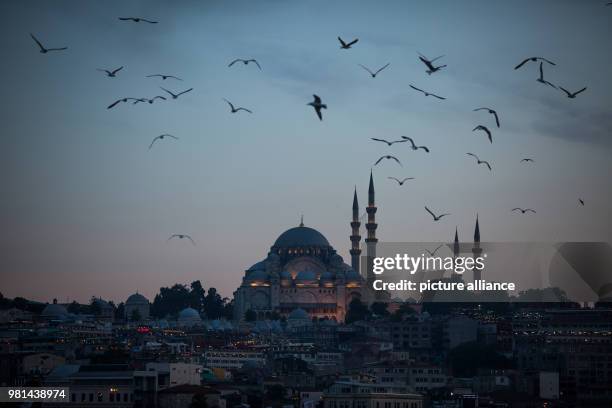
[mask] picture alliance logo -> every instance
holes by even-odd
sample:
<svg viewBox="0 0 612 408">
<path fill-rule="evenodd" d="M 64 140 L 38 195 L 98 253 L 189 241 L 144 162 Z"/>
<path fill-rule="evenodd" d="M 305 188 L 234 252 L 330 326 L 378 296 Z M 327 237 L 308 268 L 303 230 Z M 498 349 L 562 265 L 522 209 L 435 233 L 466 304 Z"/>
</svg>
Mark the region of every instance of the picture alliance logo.
<svg viewBox="0 0 612 408">
<path fill-rule="evenodd" d="M 424 272 L 431 271 L 450 271 L 458 274 L 462 274 L 467 271 L 476 270 L 481 270 L 485 268 L 485 261 L 487 254 L 476 257 L 453 257 L 427 256 L 423 255 L 415 257 L 407 254 L 397 254 L 393 257 L 374 257 L 372 265 L 372 272 L 377 275 L 382 274 L 387 271 L 400 271 L 407 272 L 412 275 L 420 271 Z"/>
</svg>

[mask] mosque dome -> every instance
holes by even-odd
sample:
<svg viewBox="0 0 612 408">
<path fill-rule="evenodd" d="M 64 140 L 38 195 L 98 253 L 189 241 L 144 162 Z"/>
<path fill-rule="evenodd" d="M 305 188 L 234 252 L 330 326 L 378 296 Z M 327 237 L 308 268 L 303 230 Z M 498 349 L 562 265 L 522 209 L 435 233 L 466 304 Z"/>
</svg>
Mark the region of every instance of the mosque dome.
<svg viewBox="0 0 612 408">
<path fill-rule="evenodd" d="M 292 279 L 291 273 L 289 271 L 285 270 L 280 273 L 280 279 L 284 280 L 288 280 Z"/>
<path fill-rule="evenodd" d="M 249 282 L 265 282 L 269 281 L 269 274 L 263 270 L 253 270 L 247 275 L 246 280 Z"/>
<path fill-rule="evenodd" d="M 328 241 L 318 230 L 301 225 L 300 226 L 292 228 L 282 233 L 277 239 L 274 244 L 274 248 L 305 247 L 331 247 Z"/>
<path fill-rule="evenodd" d="M 184 309 L 179 313 L 179 319 L 200 319 L 200 315 L 199 314 L 195 309 L 189 307 Z"/>
<path fill-rule="evenodd" d="M 57 319 L 55 320 L 65 319 L 69 314 L 66 308 L 62 305 L 56 303 L 52 303 L 45 306 L 40 316 L 50 319 Z"/>
<path fill-rule="evenodd" d="M 260 261 L 251 266 L 247 271 L 247 272 L 256 271 L 265 271 L 266 269 L 265 261 Z"/>
<path fill-rule="evenodd" d="M 288 320 L 310 320 L 308 313 L 303 309 L 301 308 L 295 308 L 288 316 Z"/>
<path fill-rule="evenodd" d="M 311 270 L 303 270 L 298 273 L 296 277 L 296 281 L 300 283 L 317 281 L 317 278 L 315 273 Z"/>
<path fill-rule="evenodd" d="M 326 271 L 321 274 L 320 279 L 322 281 L 332 281 L 334 278 L 333 274 L 331 272 L 327 271 Z"/>
<path fill-rule="evenodd" d="M 147 298 L 142 295 L 138 293 L 137 293 L 130 295 L 127 299 L 125 303 L 127 305 L 148 304 L 149 304 L 149 302 Z"/>
<path fill-rule="evenodd" d="M 346 281 L 349 282 L 357 282 L 361 281 L 361 277 L 358 273 L 353 270 L 349 270 L 346 274 Z"/>
</svg>

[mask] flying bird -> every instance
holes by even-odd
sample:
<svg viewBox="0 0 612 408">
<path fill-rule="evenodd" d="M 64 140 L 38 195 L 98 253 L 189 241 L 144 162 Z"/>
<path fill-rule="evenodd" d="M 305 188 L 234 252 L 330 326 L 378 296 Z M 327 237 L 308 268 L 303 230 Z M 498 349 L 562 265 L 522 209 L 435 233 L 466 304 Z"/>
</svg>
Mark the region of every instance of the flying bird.
<svg viewBox="0 0 612 408">
<path fill-rule="evenodd" d="M 394 156 L 389 155 L 385 155 L 383 156 L 382 156 L 376 161 L 374 165 L 378 165 L 383 159 L 388 159 L 396 161 L 400 166 L 402 166 L 401 162 Z"/>
<path fill-rule="evenodd" d="M 435 253 L 443 246 L 445 245 L 443 244 L 441 244 L 432 251 L 430 251 L 426 248 L 425 247 L 425 251 L 429 253 L 431 257 L 435 256 Z"/>
<path fill-rule="evenodd" d="M 120 103 L 124 103 L 130 101 L 130 100 L 137 101 L 138 101 L 143 98 L 139 98 L 125 97 L 126 98 L 121 98 L 117 100 L 108 106 L 107 105 L 107 109 L 111 109 Z"/>
<path fill-rule="evenodd" d="M 514 69 L 516 70 L 520 68 L 528 62 L 533 62 L 542 61 L 546 62 L 551 65 L 556 65 L 555 63 L 545 58 L 541 57 L 529 57 L 531 58 L 527 58 L 517 65 Z"/>
<path fill-rule="evenodd" d="M 490 142 L 491 144 L 492 142 L 492 134 L 490 130 L 485 126 L 481 125 L 478 125 L 472 130 L 473 132 L 479 130 L 484 131 L 487 135 Z"/>
<path fill-rule="evenodd" d="M 386 177 L 389 179 L 394 180 L 399 184 L 397 185 L 402 186 L 405 182 L 409 180 L 413 180 L 415 178 L 413 177 L 408 177 L 404 178 L 401 180 L 397 178 L 393 177 Z"/>
<path fill-rule="evenodd" d="M 426 206 L 425 205 L 425 210 L 432 216 L 434 221 L 438 221 L 443 217 L 448 215 L 452 215 L 449 213 L 443 213 L 445 214 L 436 215 Z"/>
<path fill-rule="evenodd" d="M 414 150 L 422 149 L 426 152 L 428 153 L 431 151 L 425 146 L 417 146 L 413 140 L 412 138 L 405 136 L 401 136 L 404 141 L 409 141 L 411 144 L 411 149 Z"/>
<path fill-rule="evenodd" d="M 537 79 L 538 82 L 548 85 L 556 89 L 558 88 L 555 85 L 544 79 L 543 66 L 543 62 L 540 62 L 539 71 L 540 75 Z"/>
<path fill-rule="evenodd" d="M 235 113 L 242 110 L 248 112 L 248 113 L 252 113 L 252 111 L 248 109 L 241 107 L 235 108 L 233 104 L 228 100 L 224 98 L 223 98 L 228 104 L 229 105 L 231 109 L 231 113 Z"/>
<path fill-rule="evenodd" d="M 103 72 L 105 72 L 106 73 L 108 77 L 116 77 L 117 72 L 118 72 L 124 68 L 123 66 L 120 67 L 114 70 L 100 69 L 97 70 Z"/>
<path fill-rule="evenodd" d="M 148 98 L 139 98 L 135 100 L 134 101 L 133 103 L 134 105 L 140 103 L 149 102 L 147 103 L 152 104 L 154 103 L 156 99 L 167 100 L 165 97 L 161 96 L 158 95 L 150 99 Z"/>
<path fill-rule="evenodd" d="M 316 112 L 317 115 L 321 121 L 323 120 L 322 115 L 321 109 L 327 109 L 327 105 L 322 103 L 321 98 L 315 94 L 313 94 L 314 101 L 307 104 L 308 105 L 313 107 Z"/>
<path fill-rule="evenodd" d="M 262 69 L 260 65 L 257 60 L 253 59 L 247 59 L 249 60 L 241 59 L 236 59 L 229 63 L 228 67 L 230 67 L 236 63 L 237 62 L 241 62 L 245 65 L 247 65 L 251 62 L 254 62 L 260 70 Z"/>
<path fill-rule="evenodd" d="M 480 160 L 477 155 L 476 155 L 472 153 L 467 153 L 467 155 L 469 155 L 477 159 L 477 164 L 485 164 L 491 172 L 492 169 L 490 164 L 488 161 Z"/>
<path fill-rule="evenodd" d="M 357 64 L 360 66 L 370 74 L 372 78 L 375 78 L 377 74 L 386 68 L 391 64 L 389 63 L 387 63 L 387 64 L 383 66 L 376 71 L 374 72 L 365 66 L 361 64 Z"/>
<path fill-rule="evenodd" d="M 490 108 L 485 107 L 481 107 L 473 110 L 474 111 L 478 111 L 485 110 L 490 114 L 494 115 L 497 127 L 500 128 L 500 123 L 498 115 L 496 111 Z"/>
<path fill-rule="evenodd" d="M 580 198 L 578 200 L 581 205 L 584 206 L 585 204 L 584 200 Z M 610 4 L 612 4 L 611 2 Z"/>
<path fill-rule="evenodd" d="M 48 48 L 44 47 L 40 41 L 32 34 L 30 33 L 31 38 L 35 41 L 38 46 L 40 50 L 40 53 L 45 54 L 51 51 L 60 51 L 65 50 L 69 47 L 53 48 Z"/>
<path fill-rule="evenodd" d="M 423 90 L 412 85 L 409 85 L 411 88 L 417 91 L 422 93 L 426 96 L 432 96 L 439 99 L 444 100 L 447 98 L 443 97 L 437 95 Z"/>
<path fill-rule="evenodd" d="M 145 22 L 151 24 L 157 24 L 158 22 L 159 21 L 154 21 L 142 18 L 136 17 L 119 17 L 119 20 L 124 21 L 131 21 L 137 23 L 141 22 Z"/>
<path fill-rule="evenodd" d="M 180 96 L 193 90 L 195 88 L 190 88 L 177 94 L 175 94 L 172 92 L 162 87 L 159 87 L 173 97 L 172 98 L 172 99 L 176 99 Z"/>
<path fill-rule="evenodd" d="M 445 67 L 447 67 L 447 65 L 434 66 L 433 63 L 434 62 L 439 59 L 443 57 L 443 55 L 430 60 L 426 57 L 419 53 L 419 60 L 424 63 L 427 67 L 429 69 L 425 72 L 430 75 L 436 72 Z"/>
<path fill-rule="evenodd" d="M 167 241 L 169 241 L 174 238 L 183 239 L 188 239 L 195 247 L 195 243 L 194 241 L 189 235 L 185 234 L 174 234 L 170 236 Z"/>
<path fill-rule="evenodd" d="M 178 140 L 179 138 L 170 134 L 161 134 L 163 135 L 156 136 L 152 141 L 149 147 L 149 151 L 152 148 L 156 141 L 160 140 L 164 140 L 166 138 L 171 138 L 175 140 Z"/>
<path fill-rule="evenodd" d="M 383 139 L 375 138 L 371 138 L 371 140 L 385 143 L 389 146 L 391 146 L 396 143 L 402 143 L 406 141 L 404 140 L 398 140 L 390 141 Z"/>
<path fill-rule="evenodd" d="M 359 39 L 357 38 L 348 43 L 345 42 L 340 36 L 337 37 L 341 45 L 340 48 L 343 49 L 350 49 L 352 45 L 353 45 L 359 41 Z"/>
<path fill-rule="evenodd" d="M 530 158 L 524 158 L 519 162 L 523 163 L 521 162 L 534 162 L 534 160 Z"/>
<path fill-rule="evenodd" d="M 573 93 L 567 90 L 560 86 L 558 87 L 564 92 L 565 92 L 568 98 L 573 99 L 579 94 L 586 90 L 587 88 L 585 87 L 578 91 L 574 92 Z"/>
<path fill-rule="evenodd" d="M 536 213 L 536 211 L 532 209 L 528 208 L 524 209 L 520 208 L 516 207 L 518 208 L 515 208 L 511 211 L 513 212 L 517 210 L 524 214 L 527 212 L 531 212 Z"/>
<path fill-rule="evenodd" d="M 153 75 L 149 75 L 145 76 L 148 78 L 155 77 L 161 77 L 163 81 L 169 78 L 175 79 L 181 81 L 182 81 L 182 79 L 172 75 L 160 74 L 151 74 Z"/>
</svg>

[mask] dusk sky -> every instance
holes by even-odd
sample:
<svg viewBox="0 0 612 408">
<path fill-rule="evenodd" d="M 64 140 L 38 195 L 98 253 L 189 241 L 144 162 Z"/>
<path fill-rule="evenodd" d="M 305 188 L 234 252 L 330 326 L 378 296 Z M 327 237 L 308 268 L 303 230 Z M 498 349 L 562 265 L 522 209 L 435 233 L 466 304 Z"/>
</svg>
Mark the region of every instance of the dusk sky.
<svg viewBox="0 0 612 408">
<path fill-rule="evenodd" d="M 612 36 L 612 9 L 602 1 L 372 1 L 108 1 L 0 2 L 0 76 L 2 83 L 0 170 L 0 292 L 7 297 L 21 296 L 46 302 L 52 299 L 86 301 L 93 295 L 120 302 L 136 290 L 152 300 L 159 287 L 196 280 L 230 298 L 248 266 L 264 258 L 277 236 L 300 221 L 322 232 L 348 263 L 352 194 L 356 185 L 363 213 L 371 167 L 376 185 L 378 236 L 381 241 L 450 241 L 457 225 L 461 240 L 471 240 L 477 212 L 483 241 L 506 242 L 612 241 L 612 88 L 610 40 Z M 538 81 L 538 64 L 532 62 L 515 71 L 513 66 L 530 56 L 544 56 L 557 64 L 544 66 L 546 79 L 571 91 L 589 87 L 574 99 Z M 177 92 L 193 87 L 193 91 L 173 100 L 105 108 L 119 97 L 151 97 L 164 94 L 159 85 Z M 411 150 L 406 142 L 388 147 L 369 138 L 398 139 L 404 134 L 429 147 L 432 153 Z M 420 53 L 449 66 L 429 76 L 418 57 Z M 310 106 L 314 93 L 328 105 L 320 122 Z M 30 32 L 48 47 L 69 47 L 66 51 L 40 54 Z M 502 128 L 496 129 L 492 115 L 472 109 L 488 105 L 499 112 Z M 159 20 L 159 25 L 119 21 L 123 15 Z M 227 66 L 235 58 L 257 58 L 263 70 L 251 64 Z M 387 63 L 391 65 L 373 80 L 358 64 L 377 69 Z M 231 114 L 223 97 L 254 112 Z M 440 101 L 411 90 L 410 84 L 448 98 Z M 340 50 L 336 36 L 360 41 L 348 50 Z M 383 154 L 397 155 L 404 167 L 387 160 L 373 167 L 373 163 Z M 190 234 L 198 245 L 166 238 L 175 233 Z M 166 132 L 181 139 L 159 141 L 148 151 L 152 138 Z M 493 164 L 492 173 L 465 153 L 472 152 Z M 435 223 L 423 208 L 452 214 Z M 493 132 L 493 144 L 474 126 L 487 125 Z M 177 75 L 182 81 L 145 77 L 157 73 Z M 537 214 L 511 213 L 513 207 L 533 207 Z M 126 66 L 113 79 L 97 68 L 111 69 Z M 400 187 L 387 176 L 416 178 Z M 524 157 L 534 158 L 535 163 L 519 163 Z"/>
</svg>

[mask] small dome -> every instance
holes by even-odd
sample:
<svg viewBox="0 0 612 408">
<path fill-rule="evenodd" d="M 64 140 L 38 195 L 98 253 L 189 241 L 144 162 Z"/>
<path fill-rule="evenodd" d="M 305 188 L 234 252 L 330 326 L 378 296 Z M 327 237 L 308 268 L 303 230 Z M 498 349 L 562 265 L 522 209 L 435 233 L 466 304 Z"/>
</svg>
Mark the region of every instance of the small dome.
<svg viewBox="0 0 612 408">
<path fill-rule="evenodd" d="M 311 281 L 315 281 L 318 279 L 317 278 L 314 272 L 310 270 L 303 270 L 298 273 L 296 277 L 296 281 L 301 282 Z"/>
<path fill-rule="evenodd" d="M 63 319 L 67 317 L 69 313 L 66 308 L 62 305 L 55 303 L 51 304 L 48 304 L 43 310 L 41 314 L 44 317 L 54 319 Z"/>
<path fill-rule="evenodd" d="M 320 279 L 322 281 L 332 281 L 334 278 L 333 274 L 331 272 L 327 271 L 326 271 L 321 274 Z"/>
<path fill-rule="evenodd" d="M 251 266 L 247 271 L 247 272 L 254 271 L 265 271 L 266 269 L 265 261 L 260 261 Z"/>
<path fill-rule="evenodd" d="M 148 304 L 149 302 L 147 298 L 142 295 L 138 293 L 135 293 L 128 297 L 125 303 L 126 305 L 141 304 Z"/>
<path fill-rule="evenodd" d="M 200 315 L 199 314 L 195 309 L 189 307 L 184 309 L 179 313 L 179 319 L 200 319 Z"/>
<path fill-rule="evenodd" d="M 303 309 L 299 308 L 295 308 L 288 316 L 288 320 L 310 320 L 308 313 Z"/>
<path fill-rule="evenodd" d="M 353 270 L 349 270 L 346 274 L 346 279 L 347 283 L 349 281 L 355 282 L 356 281 L 361 281 L 361 277 L 358 273 Z"/>
<path fill-rule="evenodd" d="M 281 234 L 274 243 L 274 248 L 301 247 L 309 247 L 313 246 L 324 247 L 331 247 L 328 241 L 318 230 L 303 226 L 300 226 L 290 229 Z"/>
<path fill-rule="evenodd" d="M 268 273 L 262 270 L 254 270 L 247 275 L 246 280 L 250 282 L 266 282 L 270 279 Z"/>
<path fill-rule="evenodd" d="M 280 279 L 287 280 L 293 279 L 292 278 L 291 273 L 285 270 L 280 273 Z"/>
</svg>

